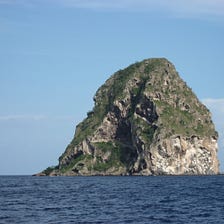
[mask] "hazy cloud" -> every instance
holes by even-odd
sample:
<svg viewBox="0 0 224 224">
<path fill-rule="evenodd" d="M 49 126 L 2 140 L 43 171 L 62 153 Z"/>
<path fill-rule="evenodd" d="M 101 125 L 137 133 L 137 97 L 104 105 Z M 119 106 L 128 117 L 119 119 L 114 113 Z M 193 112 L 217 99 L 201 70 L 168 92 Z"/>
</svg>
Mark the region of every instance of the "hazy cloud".
<svg viewBox="0 0 224 224">
<path fill-rule="evenodd" d="M 224 15 L 224 1 L 222 0 L 164 0 L 56 0 L 57 2 L 67 6 L 80 8 L 103 9 L 110 9 L 137 10 L 151 11 L 152 10 L 169 12 L 175 15 L 182 16 L 189 16 L 210 15 L 215 15 L 217 16 Z"/>
<path fill-rule="evenodd" d="M 202 101 L 209 109 L 211 111 L 213 120 L 221 138 L 223 138 L 224 140 L 224 99 L 214 99 L 210 98 L 208 99 L 203 99 Z"/>
<path fill-rule="evenodd" d="M 11 5 L 11 6 L 15 5 L 28 6 L 33 6 L 31 5 L 35 4 L 35 1 L 37 4 L 37 1 L 35 0 L 0 0 L 0 5 Z"/>
<path fill-rule="evenodd" d="M 34 121 L 46 119 L 46 116 L 40 115 L 3 115 L 5 116 L 0 116 L 0 121 L 6 121 L 21 120 L 36 120 Z"/>
<path fill-rule="evenodd" d="M 214 123 L 215 123 L 216 128 L 219 133 L 219 138 L 221 143 L 221 147 L 224 147 L 224 99 L 214 99 L 211 98 L 207 99 L 203 99 L 202 102 L 208 107 L 212 114 L 212 118 Z"/>
<path fill-rule="evenodd" d="M 38 115 L 3 115 L 5 116 L 0 116 L 0 122 L 7 121 L 34 121 L 51 120 L 74 120 L 74 117 L 72 116 L 54 116 Z"/>
<path fill-rule="evenodd" d="M 224 120 L 223 112 L 224 114 L 224 99 L 215 99 L 210 98 L 206 99 L 203 99 L 202 102 L 211 109 L 211 111 L 221 115 L 223 118 Z"/>
<path fill-rule="evenodd" d="M 214 99 L 210 98 L 208 99 L 203 99 L 202 102 L 208 107 L 212 114 L 212 118 L 217 130 L 219 134 L 219 153 L 220 161 L 224 161 L 224 99 Z M 221 168 L 223 172 L 224 170 L 224 164 L 220 164 L 222 165 Z"/>
<path fill-rule="evenodd" d="M 186 17 L 198 17 L 203 15 L 208 16 L 224 16 L 224 0 L 0 0 L 0 4 L 15 5 L 32 6 L 39 5 L 43 6 L 48 5 L 53 5 L 58 4 L 62 6 L 68 7 L 81 8 L 93 9 L 102 10 L 119 10 L 140 11 L 138 10 L 145 11 L 153 11 L 164 12 L 169 13 L 175 16 Z"/>
<path fill-rule="evenodd" d="M 6 5 L 10 4 L 13 4 L 14 1 L 12 0 L 0 0 L 0 4 L 6 4 L 4 5 L 8 4 Z"/>
</svg>

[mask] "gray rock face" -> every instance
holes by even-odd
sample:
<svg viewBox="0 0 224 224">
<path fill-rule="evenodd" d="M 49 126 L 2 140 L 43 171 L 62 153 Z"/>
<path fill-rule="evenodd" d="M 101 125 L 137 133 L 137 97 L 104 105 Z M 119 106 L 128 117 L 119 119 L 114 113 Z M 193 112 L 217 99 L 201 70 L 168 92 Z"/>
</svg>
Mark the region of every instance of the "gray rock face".
<svg viewBox="0 0 224 224">
<path fill-rule="evenodd" d="M 65 151 L 59 159 L 59 165 L 51 170 L 47 175 L 178 175 L 187 174 L 191 175 L 204 174 L 215 174 L 219 173 L 219 162 L 217 158 L 217 141 L 218 135 L 211 120 L 211 115 L 207 108 L 201 104 L 195 95 L 182 79 L 180 78 L 173 65 L 167 59 L 148 59 L 138 63 L 134 64 L 123 70 L 119 71 L 109 78 L 101 88 L 99 88 L 94 98 L 95 105 L 92 111 L 88 112 L 86 119 L 77 126 L 74 138 Z"/>
</svg>

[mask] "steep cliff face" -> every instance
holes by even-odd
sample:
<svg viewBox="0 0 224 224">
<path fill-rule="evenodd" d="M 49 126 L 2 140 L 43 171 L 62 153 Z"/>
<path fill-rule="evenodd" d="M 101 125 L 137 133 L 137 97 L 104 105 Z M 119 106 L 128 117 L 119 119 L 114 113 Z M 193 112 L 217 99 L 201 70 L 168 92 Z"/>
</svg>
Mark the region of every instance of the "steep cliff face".
<svg viewBox="0 0 224 224">
<path fill-rule="evenodd" d="M 167 59 L 149 59 L 134 64 L 123 70 L 118 71 L 107 80 L 104 85 L 99 88 L 94 98 L 95 105 L 92 111 L 88 112 L 87 118 L 77 126 L 74 138 L 59 159 L 59 166 L 43 171 L 48 175 L 158 175 L 169 174 L 173 175 L 186 174 L 217 174 L 219 171 L 219 163 L 217 157 L 217 140 L 218 136 L 211 119 L 210 113 L 206 107 L 200 103 L 196 96 L 186 84 L 179 76 L 174 67 Z"/>
</svg>

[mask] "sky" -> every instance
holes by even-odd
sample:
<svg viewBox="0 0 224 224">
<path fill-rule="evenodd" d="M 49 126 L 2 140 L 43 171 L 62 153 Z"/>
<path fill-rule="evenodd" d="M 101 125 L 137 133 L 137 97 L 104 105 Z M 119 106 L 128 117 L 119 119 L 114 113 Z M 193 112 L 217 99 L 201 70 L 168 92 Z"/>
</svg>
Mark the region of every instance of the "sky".
<svg viewBox="0 0 224 224">
<path fill-rule="evenodd" d="M 133 63 L 148 58 L 165 57 L 173 63 L 182 78 L 192 89 L 201 101 L 210 109 L 214 123 L 219 134 L 219 152 L 220 168 L 224 172 L 224 93 L 222 88 L 224 81 L 223 69 L 224 61 L 224 0 L 74 0 L 0 0 L 0 129 L 0 175 L 30 175 L 41 171 L 47 167 L 58 164 L 58 159 L 72 139 L 74 135 L 76 125 L 84 119 L 93 106 L 93 97 L 98 88 L 115 72 Z"/>
</svg>

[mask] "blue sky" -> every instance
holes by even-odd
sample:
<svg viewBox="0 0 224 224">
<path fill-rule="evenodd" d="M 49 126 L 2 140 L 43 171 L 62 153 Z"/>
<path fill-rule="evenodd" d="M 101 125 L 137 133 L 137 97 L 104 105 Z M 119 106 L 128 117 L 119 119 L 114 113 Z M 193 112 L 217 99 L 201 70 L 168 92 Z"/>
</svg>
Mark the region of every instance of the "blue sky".
<svg viewBox="0 0 224 224">
<path fill-rule="evenodd" d="M 86 114 L 93 106 L 93 97 L 97 89 L 116 71 L 138 61 L 153 57 L 165 57 L 173 63 L 181 76 L 193 90 L 197 94 L 198 98 L 208 106 L 213 115 L 213 119 L 219 132 L 219 157 L 221 164 L 221 169 L 224 170 L 224 96 L 222 87 L 224 82 L 223 68 L 224 62 L 224 1 L 218 0 L 90 0 L 0 0 L 0 101 L 1 105 L 0 116 L 0 175 L 7 174 L 33 174 L 51 165 L 57 165 L 58 158 L 64 151 L 68 143 L 72 140 L 76 125 L 85 118 Z"/>
</svg>

